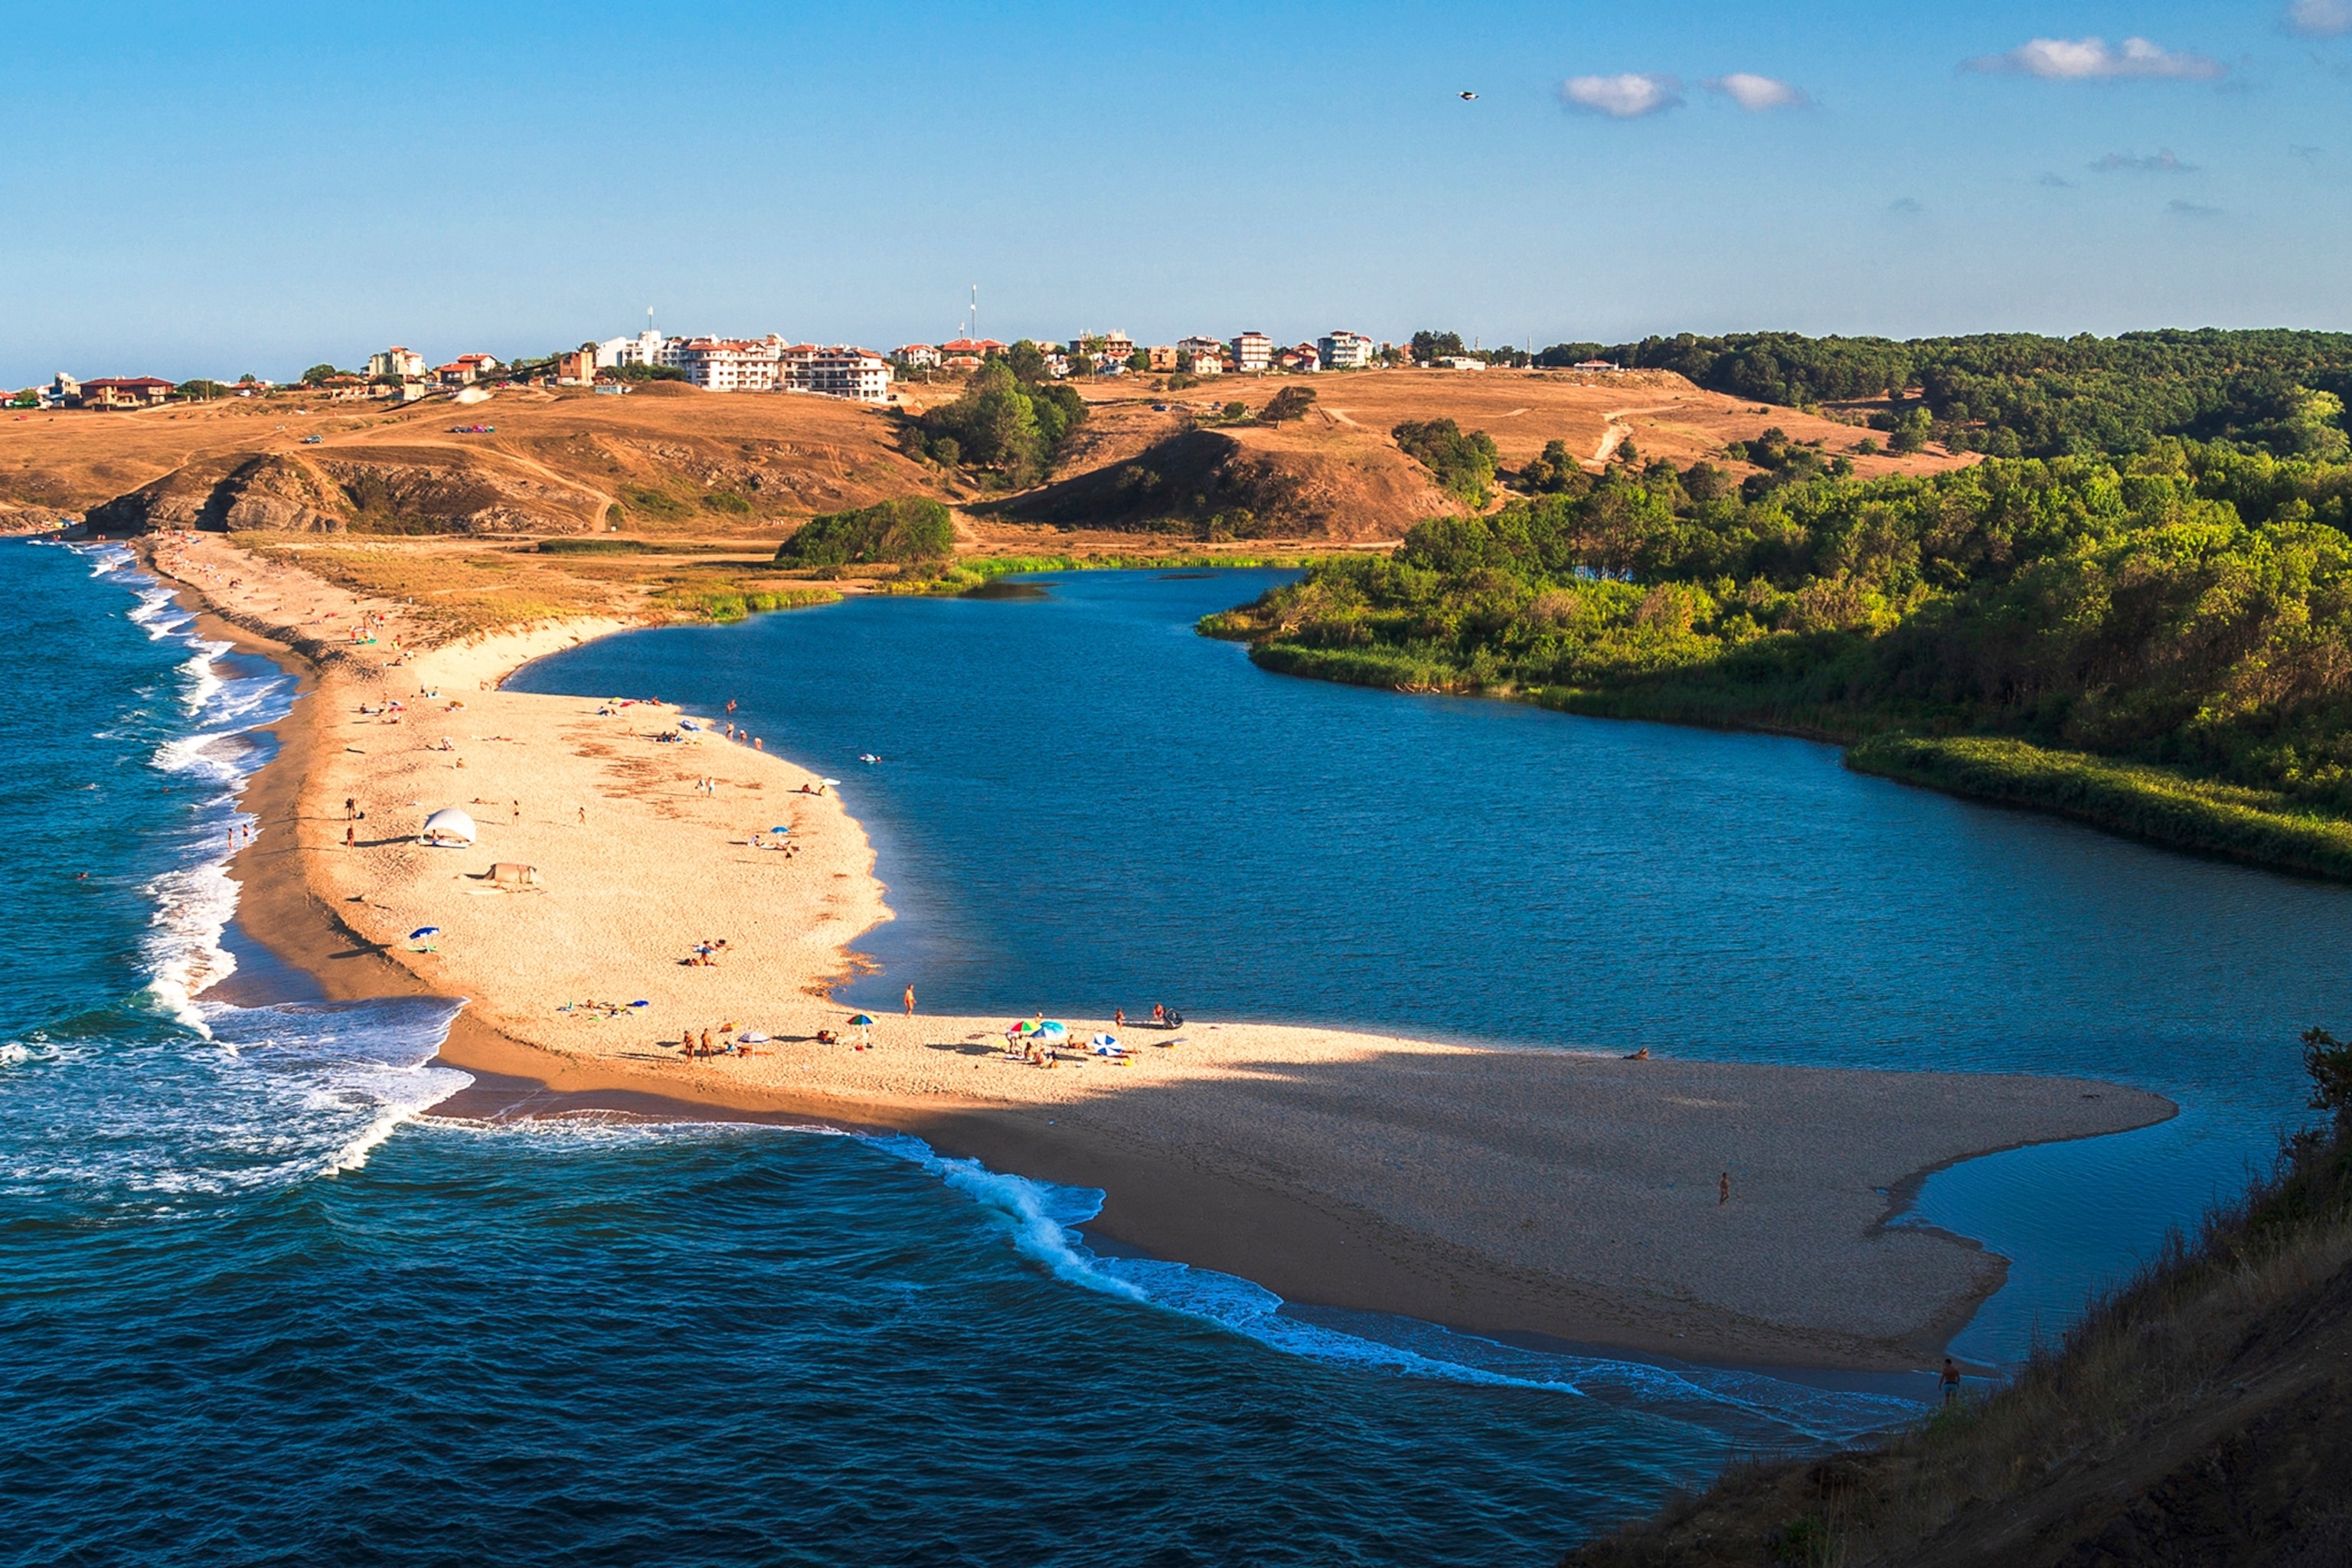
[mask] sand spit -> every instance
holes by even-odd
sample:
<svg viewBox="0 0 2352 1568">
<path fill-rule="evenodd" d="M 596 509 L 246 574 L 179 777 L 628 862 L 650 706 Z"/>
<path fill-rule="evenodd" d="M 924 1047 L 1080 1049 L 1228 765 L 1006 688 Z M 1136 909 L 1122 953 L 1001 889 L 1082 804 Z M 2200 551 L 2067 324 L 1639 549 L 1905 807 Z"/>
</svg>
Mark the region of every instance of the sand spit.
<svg viewBox="0 0 2352 1568">
<path fill-rule="evenodd" d="M 621 625 L 570 622 L 417 651 L 400 605 L 368 602 L 209 535 L 155 541 L 152 560 L 236 625 L 309 660 L 314 678 L 254 796 L 266 833 L 238 861 L 247 929 L 344 995 L 423 989 L 472 999 L 444 1058 L 498 1078 L 467 1099 L 467 1111 L 595 1102 L 906 1128 L 1003 1169 L 1108 1190 L 1100 1230 L 1163 1256 L 1250 1277 L 1292 1300 L 1401 1312 L 1485 1331 L 1522 1331 L 1712 1360 L 1874 1367 L 1921 1365 L 2001 1280 L 2005 1263 L 1960 1237 L 1884 1223 L 1923 1173 L 1985 1151 L 2141 1127 L 2173 1114 L 2162 1098 L 2087 1079 L 1843 1071 L 1465 1047 L 1334 1029 L 1194 1019 L 1179 1032 L 1129 1028 L 1129 1060 L 1066 1060 L 1051 1070 L 1004 1058 L 1002 1018 L 882 1016 L 865 1051 L 811 1039 L 821 1026 L 858 1037 L 826 992 L 851 971 L 856 939 L 888 914 L 864 831 L 812 773 L 763 749 L 680 726 L 681 712 L 640 691 L 561 698 L 498 689 L 513 668 Z M 473 818 L 478 841 L 463 848 L 420 844 L 425 816 L 453 805 Z M 770 1036 L 748 1055 L 688 1059 L 677 1046 L 703 1034 Z M 536 883 L 504 887 L 489 875 L 499 862 L 534 867 Z M 1077 1040 L 1109 1022 L 1060 1014 Z M 724 942 L 712 964 L 689 963 L 698 943 Z"/>
</svg>

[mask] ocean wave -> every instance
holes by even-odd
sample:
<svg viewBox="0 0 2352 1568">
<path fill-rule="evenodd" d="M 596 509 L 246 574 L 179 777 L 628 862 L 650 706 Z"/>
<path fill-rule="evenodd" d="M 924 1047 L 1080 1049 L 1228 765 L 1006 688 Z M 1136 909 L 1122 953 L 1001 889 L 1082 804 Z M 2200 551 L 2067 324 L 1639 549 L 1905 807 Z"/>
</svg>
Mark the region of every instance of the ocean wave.
<svg viewBox="0 0 2352 1568">
<path fill-rule="evenodd" d="M 1729 1424 L 1759 1440 L 1843 1441 L 1911 1418 L 1922 1406 L 1896 1395 L 1825 1389 L 1734 1369 L 1665 1364 L 1525 1349 L 1414 1320 L 1373 1313 L 1297 1309 L 1263 1285 L 1213 1270 L 1141 1257 L 1105 1257 L 1093 1252 L 1076 1228 L 1099 1214 L 1105 1194 L 992 1171 L 975 1160 L 942 1156 L 918 1137 L 896 1135 L 866 1139 L 872 1146 L 916 1164 L 1002 1218 L 1013 1249 L 1067 1284 L 1205 1321 L 1285 1353 L 1400 1375 L 1591 1398 L 1656 1420 L 1720 1430 Z"/>
<path fill-rule="evenodd" d="M 197 1002 L 203 1034 L 141 1026 L 135 1013 L 80 1020 L 17 1044 L 0 1082 L 0 1110 L 12 1129 L 0 1191 L 19 1198 L 56 1197 L 101 1205 L 234 1195 L 360 1170 L 397 1130 L 471 1081 L 469 1074 L 433 1063 L 459 1003 L 437 998 L 397 998 L 368 1002 L 241 1007 Z"/>
</svg>

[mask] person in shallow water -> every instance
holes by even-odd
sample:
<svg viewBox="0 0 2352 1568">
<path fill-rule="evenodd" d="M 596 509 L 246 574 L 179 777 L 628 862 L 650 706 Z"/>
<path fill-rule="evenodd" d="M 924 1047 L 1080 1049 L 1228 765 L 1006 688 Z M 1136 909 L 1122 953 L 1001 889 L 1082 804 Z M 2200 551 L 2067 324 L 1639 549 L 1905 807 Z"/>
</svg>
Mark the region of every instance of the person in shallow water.
<svg viewBox="0 0 2352 1568">
<path fill-rule="evenodd" d="M 1943 1404 L 1949 1405 L 1957 1401 L 1961 1388 L 1961 1374 L 1953 1358 L 1948 1355 L 1945 1359 L 1940 1376 Z"/>
</svg>

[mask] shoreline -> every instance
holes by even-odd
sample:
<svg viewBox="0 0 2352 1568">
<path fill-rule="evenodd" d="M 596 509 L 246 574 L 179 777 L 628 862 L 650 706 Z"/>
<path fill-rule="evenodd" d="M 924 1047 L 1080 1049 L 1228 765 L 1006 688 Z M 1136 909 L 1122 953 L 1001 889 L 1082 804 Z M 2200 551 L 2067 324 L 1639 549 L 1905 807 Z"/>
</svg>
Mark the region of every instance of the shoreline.
<svg viewBox="0 0 2352 1568">
<path fill-rule="evenodd" d="M 920 1015 L 881 1023 L 872 1052 L 805 1047 L 785 1033 L 839 1024 L 827 993 L 848 969 L 846 943 L 887 914 L 862 830 L 832 796 L 792 796 L 805 878 L 742 945 L 761 953 L 766 985 L 744 984 L 740 969 L 651 968 L 634 923 L 690 928 L 635 908 L 643 879 L 589 885 L 618 850 L 524 819 L 520 795 L 511 837 L 583 900 L 619 889 L 619 913 L 555 911 L 551 893 L 462 903 L 447 880 L 475 874 L 488 847 L 463 858 L 378 837 L 353 852 L 302 840 L 344 824 L 320 805 L 363 778 L 385 799 L 479 761 L 467 787 L 560 783 L 617 815 L 682 886 L 736 885 L 780 867 L 711 841 L 709 815 L 663 774 L 668 758 L 587 700 L 498 691 L 505 676 L 616 622 L 406 653 L 393 684 L 466 691 L 436 722 L 487 709 L 516 752 L 469 742 L 454 764 L 338 710 L 390 688 L 333 637 L 267 626 L 255 592 L 352 598 L 290 568 L 263 568 L 216 535 L 141 552 L 149 571 L 192 599 L 205 633 L 279 663 L 299 683 L 275 754 L 251 780 L 245 801 L 265 831 L 228 868 L 244 931 L 331 998 L 464 994 L 439 1059 L 478 1080 L 435 1112 L 485 1119 L 604 1110 L 913 1132 L 950 1156 L 1108 1194 L 1087 1230 L 1113 1243 L 1250 1279 L 1295 1303 L 1387 1312 L 1492 1335 L 1524 1333 L 1715 1364 L 1898 1371 L 1938 1354 L 2006 1276 L 2006 1262 L 1965 1237 L 1885 1224 L 1932 1170 L 1998 1150 L 2147 1126 L 2175 1113 L 2160 1097 L 2084 1080 L 1657 1061 L 1479 1048 L 1324 1028 L 1200 1022 L 1181 1049 L 1147 1048 L 1129 1068 L 1070 1066 L 1053 1076 L 992 1060 L 1002 1021 Z M 580 944 L 596 963 L 572 975 L 620 969 L 658 1017 L 751 1011 L 778 1040 L 759 1059 L 691 1062 L 550 1018 L 543 967 Z M 1768 1200 L 1717 1206 L 1704 1184 L 1719 1159 L 1767 1171 Z M 722 747 L 732 793 L 806 776 L 783 758 Z M 185 568 L 279 574 L 246 594 L 246 620 Z M 410 921 L 447 910 L 450 954 L 405 952 L 395 938 Z M 1872 1130 L 1864 1147 L 1789 1151 L 1827 1121 Z M 1778 1257 L 1779 1272 L 1759 1285 L 1759 1257 Z"/>
</svg>

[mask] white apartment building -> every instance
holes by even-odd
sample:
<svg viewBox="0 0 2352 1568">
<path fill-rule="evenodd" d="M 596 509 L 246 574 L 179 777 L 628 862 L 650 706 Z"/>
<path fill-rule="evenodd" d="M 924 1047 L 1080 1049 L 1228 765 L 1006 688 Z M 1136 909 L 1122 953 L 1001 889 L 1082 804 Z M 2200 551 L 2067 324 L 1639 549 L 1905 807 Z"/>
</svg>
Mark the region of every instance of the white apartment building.
<svg viewBox="0 0 2352 1568">
<path fill-rule="evenodd" d="M 762 340 L 727 340 L 709 338 L 673 340 L 663 345 L 664 363 L 674 363 L 690 384 L 715 392 L 755 392 L 777 390 L 782 384 L 782 344 L 773 335 Z M 667 350 L 676 349 L 675 360 L 667 358 Z"/>
<path fill-rule="evenodd" d="M 1272 340 L 1261 332 L 1251 331 L 1241 334 L 1232 341 L 1232 360 L 1234 370 L 1244 374 L 1265 372 L 1271 367 L 1274 346 Z"/>
<path fill-rule="evenodd" d="M 635 335 L 619 337 L 599 343 L 596 348 L 596 364 L 598 369 L 610 369 L 631 365 L 652 366 L 666 363 L 660 358 L 666 340 L 659 331 L 648 329 Z"/>
<path fill-rule="evenodd" d="M 878 353 L 859 348 L 842 346 L 824 349 L 811 359 L 807 369 L 808 390 L 818 395 L 877 404 L 888 401 L 893 373 L 887 361 Z"/>
<path fill-rule="evenodd" d="M 1328 369 L 1356 369 L 1368 367 L 1375 362 L 1377 347 L 1374 341 L 1364 335 L 1343 330 L 1335 330 L 1318 340 L 1317 347 L 1322 366 Z"/>
<path fill-rule="evenodd" d="M 427 368 L 424 355 L 401 346 L 394 346 L 369 356 L 367 374 L 370 379 L 419 380 L 426 377 Z"/>
<path fill-rule="evenodd" d="M 803 343 L 782 348 L 780 354 L 780 388 L 789 392 L 802 392 L 870 403 L 887 402 L 893 373 L 887 359 L 873 351 L 845 345 L 824 346 Z"/>
<path fill-rule="evenodd" d="M 892 357 L 910 368 L 935 368 L 940 363 L 941 354 L 937 347 L 927 344 L 908 344 L 897 350 Z"/>
</svg>

